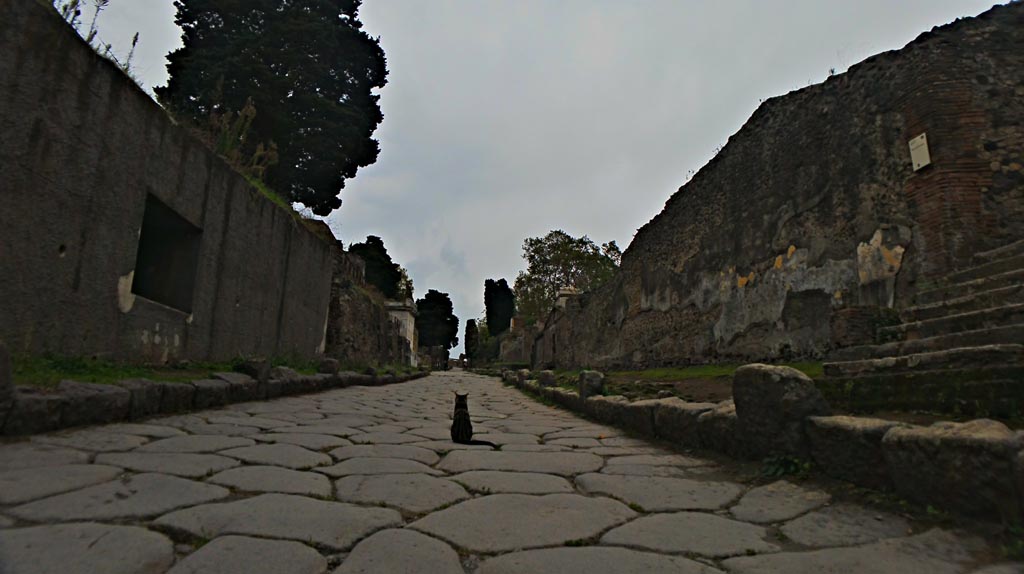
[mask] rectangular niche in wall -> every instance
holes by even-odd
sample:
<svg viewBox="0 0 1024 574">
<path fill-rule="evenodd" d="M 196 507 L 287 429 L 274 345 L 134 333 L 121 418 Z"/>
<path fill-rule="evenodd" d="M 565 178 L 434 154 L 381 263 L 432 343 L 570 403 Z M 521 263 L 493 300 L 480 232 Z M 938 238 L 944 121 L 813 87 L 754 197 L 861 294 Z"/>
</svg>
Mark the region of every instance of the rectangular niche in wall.
<svg viewBox="0 0 1024 574">
<path fill-rule="evenodd" d="M 164 305 L 189 313 L 192 309 L 194 287 L 197 270 L 202 230 L 194 226 L 165 204 L 151 195 L 147 195 L 143 221 L 139 241 L 132 288 L 133 293 Z"/>
</svg>

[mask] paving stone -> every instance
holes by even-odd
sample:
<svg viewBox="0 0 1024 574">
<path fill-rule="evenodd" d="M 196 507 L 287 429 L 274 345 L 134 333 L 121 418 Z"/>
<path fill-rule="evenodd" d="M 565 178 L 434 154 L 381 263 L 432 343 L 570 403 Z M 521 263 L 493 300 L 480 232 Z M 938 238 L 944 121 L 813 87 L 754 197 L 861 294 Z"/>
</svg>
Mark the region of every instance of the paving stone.
<svg viewBox="0 0 1024 574">
<path fill-rule="evenodd" d="M 282 428 L 296 429 L 297 425 L 293 422 L 289 422 L 266 417 L 247 416 L 236 414 L 212 416 L 207 418 L 209 423 L 222 424 L 229 424 L 252 427 L 256 427 L 264 430 Z M 300 432 L 309 432 L 304 430 Z"/>
<path fill-rule="evenodd" d="M 292 444 L 264 444 L 237 448 L 221 451 L 223 455 L 239 459 L 252 464 L 262 464 L 280 466 L 295 469 L 306 469 L 331 463 L 333 461 L 327 454 L 315 452 Z"/>
<path fill-rule="evenodd" d="M 152 442 L 139 448 L 136 452 L 167 452 L 190 453 L 215 452 L 235 448 L 254 445 L 255 441 L 249 438 L 209 435 L 192 435 L 164 439 Z"/>
<path fill-rule="evenodd" d="M 160 514 L 178 508 L 207 502 L 228 496 L 230 492 L 224 488 L 160 474 L 141 474 L 46 498 L 15 507 L 7 511 L 11 516 L 38 522 L 48 521 L 103 520 L 122 518 L 138 518 Z"/>
<path fill-rule="evenodd" d="M 847 546 L 876 542 L 883 539 L 906 536 L 909 532 L 910 524 L 901 517 L 852 505 L 839 504 L 808 513 L 782 526 L 781 531 L 785 536 L 801 545 L 814 547 Z"/>
<path fill-rule="evenodd" d="M 313 549 L 303 544 L 293 541 L 271 540 L 229 535 L 216 538 L 174 566 L 167 574 L 321 574 L 327 570 L 327 560 Z"/>
<path fill-rule="evenodd" d="M 509 452 L 568 452 L 574 450 L 571 448 L 563 445 L 551 444 L 510 444 L 502 446 L 502 451 Z"/>
<path fill-rule="evenodd" d="M 398 432 L 375 432 L 371 433 L 363 433 L 352 435 L 348 437 L 352 442 L 362 444 L 402 444 L 422 441 L 422 437 Z"/>
<path fill-rule="evenodd" d="M 240 462 L 234 459 L 214 454 L 147 452 L 132 452 L 128 453 L 105 453 L 97 456 L 96 462 L 100 464 L 108 464 L 125 468 L 139 472 L 153 472 L 176 475 L 191 478 L 201 478 L 217 472 L 238 466 Z"/>
<path fill-rule="evenodd" d="M 189 432 L 198 435 L 240 436 L 253 435 L 262 431 L 258 427 L 233 424 L 200 422 L 181 427 Z"/>
<path fill-rule="evenodd" d="M 565 446 L 576 448 L 587 448 L 603 446 L 600 441 L 594 438 L 578 437 L 580 438 L 558 438 L 550 440 L 546 440 L 545 444 Z"/>
<path fill-rule="evenodd" d="M 961 539 L 949 532 L 936 529 L 920 535 L 901 539 L 887 540 L 859 547 L 826 549 L 807 552 L 794 552 L 748 557 L 732 558 L 724 561 L 723 565 L 729 572 L 737 574 L 773 574 L 783 572 L 787 574 L 830 574 L 842 572 L 880 574 L 961 574 L 969 571 L 969 566 L 974 560 L 972 554 L 976 549 L 975 542 Z"/>
<path fill-rule="evenodd" d="M 133 435 L 142 437 L 159 438 L 168 438 L 176 436 L 182 436 L 186 434 L 179 429 L 173 427 L 147 424 L 125 423 L 117 423 L 94 428 L 97 431 L 107 433 L 116 433 Z"/>
<path fill-rule="evenodd" d="M 600 472 L 608 474 L 668 477 L 684 478 L 693 476 L 693 472 L 674 466 L 661 466 L 641 465 L 620 464 L 616 465 L 606 465 Z"/>
<path fill-rule="evenodd" d="M 0 571 L 4 574 L 143 574 L 162 574 L 174 561 L 173 546 L 170 540 L 161 534 L 133 526 L 115 526 L 90 523 L 36 526 L 28 528 L 0 530 Z"/>
<path fill-rule="evenodd" d="M 395 510 L 380 508 L 367 508 L 344 503 L 322 501 L 299 496 L 282 494 L 264 494 L 255 497 L 226 503 L 206 504 L 173 512 L 156 519 L 155 524 L 189 533 L 195 536 L 210 538 L 225 534 L 235 534 L 300 541 L 344 552 L 358 540 L 377 530 L 402 524 L 401 515 Z"/>
<path fill-rule="evenodd" d="M 537 444 L 539 441 L 539 437 L 530 434 L 516 433 L 486 432 L 486 429 L 481 429 L 474 427 L 475 432 L 472 439 L 489 441 L 499 445 L 514 444 Z"/>
<path fill-rule="evenodd" d="M 469 445 L 453 443 L 449 438 L 448 440 L 442 440 L 426 441 L 410 443 L 405 443 L 412 446 L 429 449 L 439 453 L 446 453 L 454 451 L 492 451 L 492 447 L 484 445 Z M 538 446 L 536 445 L 525 445 L 528 446 Z"/>
<path fill-rule="evenodd" d="M 829 494 L 818 490 L 806 489 L 783 480 L 750 490 L 731 510 L 732 515 L 741 520 L 758 523 L 771 523 L 787 520 L 828 503 L 831 498 Z"/>
<path fill-rule="evenodd" d="M 685 455 L 641 455 L 619 456 L 607 459 L 607 465 L 636 465 L 694 467 L 710 465 L 714 464 L 713 462 L 686 456 Z"/>
<path fill-rule="evenodd" d="M 573 540 L 590 538 L 611 527 L 635 517 L 636 513 L 617 501 L 603 498 L 589 498 L 573 494 L 552 494 L 541 496 L 514 494 L 498 494 L 472 499 L 431 514 L 411 524 L 410 527 L 441 538 L 469 551 L 493 553 L 544 546 L 560 545 Z"/>
<path fill-rule="evenodd" d="M 121 468 L 98 465 L 66 465 L 31 468 L 0 472 L 0 505 L 21 504 L 29 501 L 112 480 L 122 473 Z"/>
<path fill-rule="evenodd" d="M 437 467 L 447 472 L 456 473 L 474 470 L 496 470 L 545 473 L 569 476 L 579 473 L 597 471 L 604 463 L 603 459 L 593 454 L 569 452 L 562 453 L 532 452 L 457 451 L 448 454 Z"/>
<path fill-rule="evenodd" d="M 336 424 L 319 423 L 317 424 L 302 425 L 295 427 L 291 427 L 292 432 L 332 435 L 333 436 L 346 437 L 357 434 L 361 434 L 360 430 L 354 428 Z"/>
<path fill-rule="evenodd" d="M 465 489 L 457 483 L 424 474 L 391 474 L 389 475 L 356 475 L 342 478 L 335 483 L 335 497 L 341 501 L 369 504 L 382 504 L 414 513 L 427 512 L 470 497 Z"/>
<path fill-rule="evenodd" d="M 375 533 L 358 544 L 333 574 L 416 574 L 421 573 L 442 574 L 464 574 L 457 552 L 442 542 L 411 530 L 403 529 L 389 529 Z"/>
<path fill-rule="evenodd" d="M 23 442 L 0 445 L 0 471 L 4 471 L 20 469 L 81 463 L 87 463 L 90 457 L 88 453 L 76 450 L 38 443 Z"/>
<path fill-rule="evenodd" d="M 14 526 L 15 522 L 14 520 L 6 517 L 0 514 L 0 529 L 9 528 Z"/>
<path fill-rule="evenodd" d="M 545 441 L 561 438 L 588 438 L 601 439 L 615 437 L 621 434 L 618 430 L 612 427 L 601 427 L 589 426 L 587 427 L 576 428 L 557 431 L 544 435 Z"/>
<path fill-rule="evenodd" d="M 509 553 L 485 561 L 479 569 L 478 574 L 518 574 L 522 573 L 539 574 L 712 574 L 720 571 L 695 561 L 680 557 L 663 555 L 620 548 L 590 547 L 573 548 L 555 548 Z"/>
<path fill-rule="evenodd" d="M 325 476 L 316 473 L 299 471 L 271 466 L 246 466 L 223 471 L 209 478 L 207 482 L 250 492 L 271 492 L 315 496 L 325 498 L 330 497 L 331 491 L 330 480 Z"/>
<path fill-rule="evenodd" d="M 403 433 L 407 430 L 407 427 L 389 423 L 387 424 L 379 424 L 362 427 L 361 428 L 362 433 L 374 433 L 378 432 L 399 433 Z"/>
<path fill-rule="evenodd" d="M 638 505 L 647 511 L 698 510 L 709 510 L 722 508 L 742 493 L 742 486 L 733 483 L 695 480 L 679 478 L 600 474 L 583 474 L 575 479 L 577 484 L 584 492 L 604 494 Z"/>
<path fill-rule="evenodd" d="M 315 468 L 315 470 L 333 477 L 353 475 L 401 474 L 414 473 L 421 473 L 433 475 L 440 475 L 444 473 L 413 460 L 394 458 L 354 457 L 331 466 Z"/>
<path fill-rule="evenodd" d="M 624 447 L 637 446 L 641 447 L 648 446 L 648 443 L 644 440 L 626 437 L 613 437 L 600 439 L 603 446 Z"/>
<path fill-rule="evenodd" d="M 635 455 L 658 454 L 664 454 L 665 450 L 654 447 L 596 447 L 583 450 L 583 451 L 600 456 L 624 456 Z"/>
<path fill-rule="evenodd" d="M 103 432 L 92 430 L 78 430 L 30 437 L 33 442 L 97 452 L 111 452 L 132 450 L 150 441 L 146 438 L 132 435 Z"/>
<path fill-rule="evenodd" d="M 778 552 L 778 547 L 765 541 L 768 531 L 763 527 L 728 519 L 712 514 L 693 512 L 674 513 L 645 516 L 610 531 L 600 538 L 602 544 L 619 545 L 643 548 L 660 552 L 693 554 L 713 558 L 741 555 L 747 553 Z"/>
<path fill-rule="evenodd" d="M 475 492 L 496 493 L 542 494 L 557 493 L 573 493 L 573 487 L 567 480 L 561 477 L 547 474 L 497 471 L 472 471 L 453 476 L 451 479 L 462 484 Z"/>
<path fill-rule="evenodd" d="M 349 414 L 336 414 L 325 418 L 316 422 L 316 424 L 325 424 L 351 428 L 367 426 L 377 423 L 374 419 L 363 415 Z"/>
<path fill-rule="evenodd" d="M 334 448 L 353 444 L 346 439 L 331 435 L 304 433 L 266 433 L 252 436 L 256 441 L 265 442 L 291 444 L 318 451 L 328 448 Z"/>
<path fill-rule="evenodd" d="M 435 465 L 441 458 L 432 450 L 406 445 L 353 445 L 334 449 L 329 453 L 335 460 L 343 460 L 358 457 L 383 458 L 401 458 L 413 460 L 428 465 Z"/>
</svg>

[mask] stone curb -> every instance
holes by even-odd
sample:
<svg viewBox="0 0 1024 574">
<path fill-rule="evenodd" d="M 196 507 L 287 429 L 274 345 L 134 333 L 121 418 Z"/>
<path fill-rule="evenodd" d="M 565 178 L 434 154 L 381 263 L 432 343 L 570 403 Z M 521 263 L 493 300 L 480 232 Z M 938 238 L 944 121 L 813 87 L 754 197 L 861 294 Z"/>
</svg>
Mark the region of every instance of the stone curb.
<svg viewBox="0 0 1024 574">
<path fill-rule="evenodd" d="M 990 520 L 1019 521 L 1024 517 L 1024 431 L 1014 431 L 999 422 L 983 419 L 964 423 L 940 422 L 927 427 L 865 417 L 839 415 L 801 417 L 803 441 L 798 452 L 779 452 L 773 454 L 808 457 L 827 475 L 875 490 L 893 490 L 909 500 L 964 515 Z M 501 377 L 504 383 L 605 424 L 617 426 L 644 436 L 661 439 L 686 448 L 703 448 L 736 457 L 754 458 L 766 454 L 745 444 L 735 405 L 732 400 L 717 403 L 691 403 L 675 397 L 631 402 L 620 396 L 596 396 L 581 400 L 578 393 L 561 387 L 540 385 L 536 380 L 524 380 L 518 371 L 511 376 L 480 373 Z M 746 420 L 746 433 L 758 431 Z"/>
<path fill-rule="evenodd" d="M 137 420 L 152 416 L 218 407 L 228 404 L 318 392 L 352 386 L 380 386 L 405 382 L 429 376 L 429 371 L 403 375 L 371 375 L 349 372 L 330 374 L 300 375 L 292 370 L 290 378 L 271 378 L 262 383 L 243 373 L 215 373 L 210 378 L 186 382 L 153 381 L 142 379 L 130 379 L 111 384 L 98 384 L 62 381 L 55 391 L 46 391 L 26 386 L 14 386 L 13 400 L 5 414 L 0 412 L 1 435 L 27 435 L 78 426 Z"/>
</svg>

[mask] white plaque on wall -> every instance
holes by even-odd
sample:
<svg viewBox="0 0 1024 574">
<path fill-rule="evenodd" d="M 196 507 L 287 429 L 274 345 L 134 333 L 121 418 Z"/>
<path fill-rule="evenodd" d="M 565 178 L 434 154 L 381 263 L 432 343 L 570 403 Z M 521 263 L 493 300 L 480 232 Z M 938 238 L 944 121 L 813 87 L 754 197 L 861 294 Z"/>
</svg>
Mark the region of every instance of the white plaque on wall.
<svg viewBox="0 0 1024 574">
<path fill-rule="evenodd" d="M 931 164 L 930 156 L 926 134 L 923 133 L 909 140 L 910 153 L 914 171 L 917 171 Z"/>
</svg>

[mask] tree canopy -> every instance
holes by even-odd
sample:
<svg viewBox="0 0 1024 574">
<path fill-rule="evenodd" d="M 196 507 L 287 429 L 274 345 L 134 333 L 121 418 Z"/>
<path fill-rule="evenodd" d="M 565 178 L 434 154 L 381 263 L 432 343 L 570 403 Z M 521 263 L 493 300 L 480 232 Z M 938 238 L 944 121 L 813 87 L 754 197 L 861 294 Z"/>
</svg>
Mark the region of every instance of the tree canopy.
<svg viewBox="0 0 1024 574">
<path fill-rule="evenodd" d="M 459 319 L 454 314 L 453 304 L 448 294 L 430 289 L 423 298 L 416 301 L 417 309 L 416 327 L 419 334 L 419 344 L 426 347 L 441 346 L 448 350 L 458 344 Z"/>
<path fill-rule="evenodd" d="M 302 203 L 322 216 L 341 206 L 340 191 L 358 169 L 376 162 L 380 145 L 371 136 L 383 118 L 374 89 L 386 85 L 386 60 L 378 40 L 365 33 L 357 15 L 362 0 L 175 0 L 176 22 L 183 30 L 183 47 L 168 55 L 169 85 L 154 89 L 160 102 L 178 117 L 202 126 L 242 111 L 250 101 L 256 113 L 236 144 L 247 148 L 246 156 L 257 155 L 257 146 L 275 144 L 278 161 L 264 172 L 268 185 L 292 201 Z"/>
<path fill-rule="evenodd" d="M 496 336 L 508 330 L 516 310 L 515 295 L 504 278 L 496 281 L 492 279 L 486 279 L 484 289 L 484 296 L 486 319 L 488 330 L 491 336 Z"/>
<path fill-rule="evenodd" d="M 394 262 L 388 253 L 381 238 L 373 235 L 367 237 L 365 243 L 354 243 L 349 246 L 349 252 L 362 258 L 366 265 L 365 275 L 367 283 L 375 287 L 388 299 L 412 298 L 412 283 L 404 269 Z"/>
<path fill-rule="evenodd" d="M 480 339 L 476 319 L 470 319 L 466 321 L 464 339 L 465 351 L 465 355 L 470 358 L 475 358 Z"/>
<path fill-rule="evenodd" d="M 529 266 L 525 272 L 520 272 L 515 282 L 515 291 L 521 315 L 531 319 L 543 319 L 554 305 L 559 288 L 572 287 L 581 292 L 592 291 L 612 277 L 621 260 L 621 252 L 614 241 L 597 246 L 587 235 L 576 238 L 560 230 L 553 230 L 543 237 L 527 238 L 523 245 L 523 257 Z"/>
</svg>

